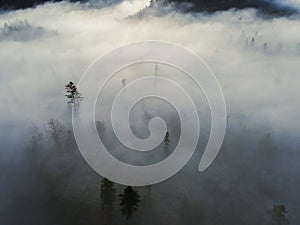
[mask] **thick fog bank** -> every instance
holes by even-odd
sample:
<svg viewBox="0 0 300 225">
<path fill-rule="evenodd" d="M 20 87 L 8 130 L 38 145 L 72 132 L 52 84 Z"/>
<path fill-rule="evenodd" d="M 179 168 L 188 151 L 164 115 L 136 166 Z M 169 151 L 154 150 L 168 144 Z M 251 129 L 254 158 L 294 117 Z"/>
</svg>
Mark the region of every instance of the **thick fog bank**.
<svg viewBox="0 0 300 225">
<path fill-rule="evenodd" d="M 71 130 L 71 109 L 66 100 L 64 85 L 71 81 L 78 82 L 85 70 L 95 58 L 117 47 L 134 41 L 151 40 L 160 40 L 177 43 L 195 52 L 207 63 L 215 74 L 223 90 L 228 113 L 228 126 L 221 152 L 207 171 L 199 174 L 197 167 L 209 134 L 209 112 L 202 92 L 192 92 L 203 112 L 200 143 L 193 158 L 181 172 L 169 180 L 157 185 L 138 189 L 141 199 L 140 207 L 133 218 L 133 224 L 158 224 L 162 223 L 177 224 L 198 224 L 198 220 L 205 224 L 253 224 L 257 223 L 267 224 L 271 217 L 266 211 L 272 209 L 273 204 L 281 203 L 286 206 L 291 224 L 299 223 L 299 191 L 300 186 L 298 165 L 299 159 L 299 117 L 300 21 L 297 16 L 275 18 L 266 20 L 258 16 L 254 9 L 237 11 L 231 10 L 210 15 L 202 14 L 182 14 L 169 5 L 162 9 L 156 6 L 143 10 L 150 5 L 148 1 L 135 0 L 104 7 L 92 7 L 77 3 L 49 3 L 30 9 L 6 12 L 0 15 L 0 154 L 1 184 L 0 224 L 17 224 L 21 222 L 31 224 L 104 224 L 110 219 L 101 208 L 99 186 L 102 179 L 85 163 L 78 150 Z M 170 148 L 175 145 L 179 127 L 178 116 L 170 106 L 161 107 L 162 102 L 145 101 L 132 111 L 137 114 L 131 122 L 138 137 L 148 136 L 148 116 L 162 115 L 169 126 L 171 138 Z M 107 117 L 103 119 L 107 130 L 98 133 L 107 145 L 118 147 Z M 112 225 L 126 223 L 116 203 Z M 122 80 L 117 77 L 113 84 L 121 88 Z M 115 155 L 126 161 L 126 156 L 116 150 Z M 124 190 L 122 186 L 115 184 L 117 194 Z M 193 91 L 193 84 L 182 80 Z M 128 77 L 133 76 L 130 70 L 123 73 Z M 160 155 L 152 161 L 160 159 L 167 155 Z M 18 211 L 23 211 L 19 217 L 14 216 Z M 296 9 L 297 1 L 290 1 Z M 58 129 L 58 133 L 53 132 L 53 126 Z"/>
</svg>

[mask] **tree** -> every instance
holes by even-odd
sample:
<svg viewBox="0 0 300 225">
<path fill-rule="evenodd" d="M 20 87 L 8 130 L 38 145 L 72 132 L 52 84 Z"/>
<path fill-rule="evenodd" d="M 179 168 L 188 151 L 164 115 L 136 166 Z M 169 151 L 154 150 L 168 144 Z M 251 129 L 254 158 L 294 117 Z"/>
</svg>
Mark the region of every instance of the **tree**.
<svg viewBox="0 0 300 225">
<path fill-rule="evenodd" d="M 43 133 L 41 133 L 37 127 L 33 127 L 32 130 L 32 135 L 28 142 L 27 146 L 25 148 L 25 155 L 28 161 L 29 166 L 32 168 L 37 169 L 39 165 L 41 162 L 41 153 L 43 137 Z"/>
<path fill-rule="evenodd" d="M 101 181 L 101 191 L 100 195 L 101 201 L 101 205 L 102 207 L 105 211 L 110 212 L 112 211 L 114 207 L 114 203 L 116 199 L 116 190 L 115 190 L 113 182 L 105 178 Z"/>
<path fill-rule="evenodd" d="M 124 192 L 119 195 L 120 204 L 122 213 L 126 218 L 127 220 L 132 217 L 133 213 L 137 210 L 139 206 L 140 198 L 139 194 L 136 191 L 135 192 L 131 186 L 127 186 L 124 190 Z"/>
<path fill-rule="evenodd" d="M 164 141 L 165 143 L 169 143 L 170 141 L 169 136 L 169 132 L 167 131 L 165 135 Z"/>
<path fill-rule="evenodd" d="M 254 47 L 255 45 L 255 37 L 252 38 L 250 43 L 251 47 Z"/>
<path fill-rule="evenodd" d="M 177 216 L 176 220 L 178 223 L 179 224 L 188 224 L 185 222 L 189 221 L 188 225 L 199 225 L 206 224 L 205 221 L 206 218 L 205 217 L 204 210 L 199 203 L 196 203 L 192 201 L 187 197 L 183 197 L 183 199 L 178 198 L 177 200 L 179 204 L 180 204 L 177 212 L 175 212 L 173 213 Z M 229 223 L 225 223 L 225 221 L 221 221 L 224 222 L 220 224 L 231 224 Z"/>
<path fill-rule="evenodd" d="M 96 127 L 99 134 L 103 132 L 105 132 L 105 128 L 106 130 L 104 122 L 100 121 L 97 121 L 96 123 Z"/>
<path fill-rule="evenodd" d="M 69 101 L 68 102 L 69 104 L 73 104 L 74 105 L 79 104 L 82 100 L 83 99 L 82 95 L 77 89 L 76 85 L 71 81 L 66 85 L 65 84 L 65 88 L 68 94 L 66 95 L 65 95 Z"/>
<path fill-rule="evenodd" d="M 124 88 L 126 86 L 127 82 L 128 81 L 124 78 L 123 80 L 122 78 L 122 88 Z"/>
<path fill-rule="evenodd" d="M 32 135 L 29 141 L 28 146 L 28 147 L 33 148 L 39 148 L 42 142 L 43 138 L 43 133 L 40 132 L 38 128 L 34 126 L 31 130 L 32 130 Z"/>
<path fill-rule="evenodd" d="M 169 142 L 171 142 L 170 138 L 169 137 L 169 132 L 167 131 L 164 138 L 164 149 L 165 157 L 167 157 L 169 153 Z"/>
<path fill-rule="evenodd" d="M 272 217 L 272 221 L 271 221 L 270 225 L 286 225 L 290 224 L 288 220 L 287 220 L 285 215 L 287 212 L 285 206 L 282 204 L 277 204 L 273 205 L 273 208 L 271 212 Z"/>
<path fill-rule="evenodd" d="M 63 139 L 65 136 L 66 135 L 66 131 L 64 127 L 61 123 L 60 121 L 52 119 L 51 118 L 48 122 L 48 126 L 50 134 L 56 146 L 60 148 L 61 146 L 62 148 Z"/>
</svg>

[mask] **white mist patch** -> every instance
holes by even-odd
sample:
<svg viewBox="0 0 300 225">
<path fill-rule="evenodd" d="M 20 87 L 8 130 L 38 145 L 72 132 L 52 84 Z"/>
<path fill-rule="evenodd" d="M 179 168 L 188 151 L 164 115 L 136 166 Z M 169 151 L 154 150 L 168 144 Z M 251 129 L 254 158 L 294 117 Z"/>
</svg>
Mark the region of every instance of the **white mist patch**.
<svg viewBox="0 0 300 225">
<path fill-rule="evenodd" d="M 299 12 L 300 10 L 300 1 L 298 0 L 284 0 L 280 1 L 278 0 L 275 2 L 279 2 L 277 3 L 285 6 L 295 7 L 293 8 L 296 8 Z"/>
<path fill-rule="evenodd" d="M 268 20 L 257 18 L 253 10 L 237 11 L 229 11 L 212 15 L 185 15 L 171 10 L 163 16 L 157 17 L 146 12 L 145 16 L 133 16 L 147 6 L 150 1 L 124 1 L 118 4 L 98 9 L 92 8 L 82 4 L 63 3 L 50 3 L 34 8 L 9 12 L 0 15 L 0 23 L 1 31 L 5 30 L 5 38 L 0 43 L 0 100 L 1 104 L 0 113 L 0 126 L 5 128 L 5 136 L 15 135 L 14 131 L 16 123 L 26 127 L 33 124 L 41 124 L 52 118 L 63 120 L 70 118 L 69 109 L 66 103 L 64 85 L 71 80 L 77 82 L 91 62 L 97 57 L 119 46 L 132 42 L 153 39 L 177 43 L 190 49 L 203 58 L 212 69 L 218 78 L 224 92 L 230 118 L 234 120 L 233 114 L 242 114 L 255 124 L 270 124 L 273 129 L 293 135 L 300 132 L 300 128 L 295 121 L 299 121 L 299 93 L 300 80 L 299 76 L 300 44 L 300 21 L 296 18 L 279 18 Z M 22 30 L 18 30 L 17 39 L 13 33 L 9 33 L 5 24 L 15 24 L 17 21 L 27 21 L 26 27 Z M 32 33 L 28 35 L 28 28 L 37 30 L 38 39 Z M 158 12 L 160 9 L 154 7 L 150 9 Z M 23 129 L 18 127 L 18 133 Z"/>
</svg>

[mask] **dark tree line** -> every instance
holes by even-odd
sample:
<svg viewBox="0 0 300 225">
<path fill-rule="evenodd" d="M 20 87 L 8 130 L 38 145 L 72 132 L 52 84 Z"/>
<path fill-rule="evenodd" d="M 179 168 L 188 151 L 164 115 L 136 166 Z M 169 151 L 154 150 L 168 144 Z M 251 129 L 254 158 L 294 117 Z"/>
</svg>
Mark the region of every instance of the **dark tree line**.
<svg viewBox="0 0 300 225">
<path fill-rule="evenodd" d="M 172 2 L 179 5 L 179 6 L 178 7 L 185 11 L 200 12 L 205 12 L 212 13 L 220 11 L 225 11 L 231 9 L 247 9 L 252 8 L 257 9 L 257 11 L 263 15 L 270 16 L 283 16 L 295 14 L 297 13 L 297 10 L 292 8 L 293 7 L 279 5 L 272 1 L 258 0 L 219 0 L 213 0 L 215 1 L 207 0 L 166 0 L 168 1 L 162 0 L 152 0 L 152 5 L 156 2 L 164 4 L 167 2 Z M 186 4 L 181 5 L 181 3 L 192 3 L 188 5 Z"/>
<path fill-rule="evenodd" d="M 127 220 L 131 218 L 132 217 L 134 212 L 137 211 L 138 207 L 139 207 L 140 197 L 137 191 L 135 191 L 132 187 L 128 186 L 123 191 L 119 196 L 120 205 L 122 213 L 125 217 Z M 101 195 L 100 193 L 101 200 L 101 204 L 106 213 L 109 218 L 109 222 L 112 222 L 112 215 L 111 215 L 114 208 L 114 204 L 116 200 L 116 190 L 114 187 L 114 183 L 110 181 L 106 178 L 104 178 L 101 183 Z"/>
</svg>

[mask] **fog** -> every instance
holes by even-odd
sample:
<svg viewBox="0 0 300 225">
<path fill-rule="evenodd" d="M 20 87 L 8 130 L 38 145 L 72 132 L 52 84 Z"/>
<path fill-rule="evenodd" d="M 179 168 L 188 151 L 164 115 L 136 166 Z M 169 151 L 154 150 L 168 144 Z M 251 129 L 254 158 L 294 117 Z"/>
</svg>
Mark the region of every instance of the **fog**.
<svg viewBox="0 0 300 225">
<path fill-rule="evenodd" d="M 191 81 L 184 80 L 180 74 L 174 72 L 172 76 L 189 89 L 199 108 L 202 130 L 199 145 L 194 156 L 185 168 L 172 178 L 160 184 L 136 189 L 141 197 L 140 206 L 130 222 L 134 224 L 267 224 L 271 217 L 267 212 L 274 204 L 281 203 L 287 207 L 287 217 L 292 225 L 299 223 L 300 197 L 298 191 L 300 187 L 299 160 L 300 108 L 299 104 L 300 20 L 297 14 L 286 17 L 263 18 L 253 9 L 223 11 L 212 14 L 200 13 L 182 13 L 171 5 L 162 6 L 142 0 L 111 1 L 106 4 L 93 1 L 86 3 L 48 3 L 29 9 L 1 12 L 0 17 L 0 155 L 1 183 L 0 224 L 123 224 L 127 222 L 122 216 L 117 203 L 113 212 L 113 220 L 101 210 L 100 187 L 101 178 L 85 162 L 76 146 L 71 130 L 71 107 L 66 101 L 64 85 L 71 81 L 77 83 L 89 65 L 98 57 L 119 46 L 136 41 L 151 40 L 161 40 L 179 44 L 191 50 L 202 58 L 214 72 L 223 90 L 228 113 L 228 125 L 223 145 L 219 155 L 208 170 L 199 174 L 197 167 L 209 135 L 209 109 L 202 93 L 196 90 Z M 146 100 L 134 108 L 131 123 L 135 134 L 139 137 L 147 137 L 149 117 L 160 116 L 166 120 L 172 141 L 168 147 L 172 149 L 177 143 L 179 122 L 177 114 L 171 106 L 159 100 Z M 138 164 L 140 157 L 122 153 L 120 144 L 113 134 L 108 117 L 100 116 L 107 129 L 98 135 L 116 151 L 112 153 L 124 161 Z M 129 68 L 115 78 L 107 89 L 107 102 L 111 99 L 116 90 L 121 87 L 123 77 L 128 80 L 151 67 L 144 66 L 135 72 Z M 53 138 L 48 122 L 52 118 L 59 121 L 64 125 L 64 138 L 59 147 Z M 148 163 L 158 161 L 167 156 L 156 154 L 165 147 L 163 142 L 149 157 Z M 298 1 L 288 0 L 280 3 L 300 10 Z M 38 156 L 28 156 L 28 149 L 39 149 Z M 159 64 L 159 70 L 167 73 L 170 69 Z M 123 186 L 115 184 L 118 194 L 122 191 Z M 106 110 L 104 105 L 102 113 Z"/>
</svg>

